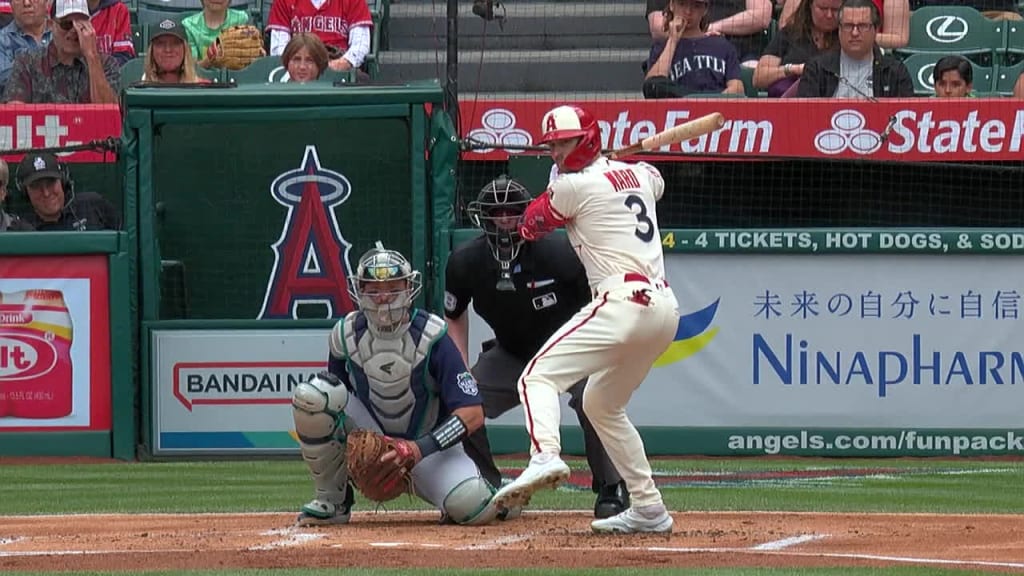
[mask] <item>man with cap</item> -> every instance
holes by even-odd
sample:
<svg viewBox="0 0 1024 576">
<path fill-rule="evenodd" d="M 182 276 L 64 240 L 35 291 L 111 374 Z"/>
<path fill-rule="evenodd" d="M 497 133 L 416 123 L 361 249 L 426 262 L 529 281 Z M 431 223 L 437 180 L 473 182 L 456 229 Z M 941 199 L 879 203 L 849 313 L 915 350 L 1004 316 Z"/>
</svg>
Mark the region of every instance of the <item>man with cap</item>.
<svg viewBox="0 0 1024 576">
<path fill-rule="evenodd" d="M 6 162 L 0 158 L 0 232 L 11 231 L 32 231 L 33 227 L 18 217 L 4 211 L 3 206 L 7 196 L 7 188 L 9 180 L 9 168 Z"/>
<path fill-rule="evenodd" d="M 109 56 L 99 52 L 96 33 L 89 19 L 89 12 L 86 0 L 55 0 L 49 24 L 54 39 L 45 50 L 20 54 L 15 58 L 10 77 L 2 98 L 5 102 L 28 103 L 78 103 L 111 104 L 118 102 L 118 96 L 113 87 L 118 85 L 120 75 L 118 63 Z"/>
<path fill-rule="evenodd" d="M 28 197 L 33 209 L 32 213 L 25 215 L 23 219 L 39 231 L 57 231 L 120 230 L 121 221 L 116 209 L 110 202 L 95 192 L 86 192 L 76 195 L 69 171 L 54 155 L 46 153 L 26 155 L 19 164 L 17 175 L 18 186 Z"/>
<path fill-rule="evenodd" d="M 0 30 L 0 91 L 7 82 L 15 57 L 22 52 L 35 51 L 43 49 L 51 42 L 52 34 L 47 26 L 48 15 L 52 4 L 52 0 L 15 0 L 11 5 L 14 20 Z"/>
</svg>

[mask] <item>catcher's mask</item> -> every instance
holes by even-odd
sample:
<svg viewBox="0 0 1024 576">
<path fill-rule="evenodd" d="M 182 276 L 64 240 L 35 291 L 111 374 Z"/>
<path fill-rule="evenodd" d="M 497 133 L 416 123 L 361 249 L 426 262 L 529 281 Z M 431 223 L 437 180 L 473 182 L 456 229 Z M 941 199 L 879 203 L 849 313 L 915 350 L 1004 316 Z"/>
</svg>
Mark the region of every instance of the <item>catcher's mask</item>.
<svg viewBox="0 0 1024 576">
<path fill-rule="evenodd" d="M 422 279 L 419 271 L 414 271 L 408 260 L 397 251 L 385 249 L 379 240 L 375 247 L 360 257 L 355 277 L 350 279 L 349 293 L 367 318 L 369 330 L 376 336 L 383 338 L 394 338 L 400 336 L 408 327 L 410 320 L 410 310 L 422 287 Z"/>
<path fill-rule="evenodd" d="M 517 181 L 502 175 L 485 186 L 479 194 L 476 200 L 467 206 L 467 213 L 472 223 L 484 232 L 494 257 L 500 264 L 499 278 L 496 288 L 500 290 L 515 291 L 511 277 L 512 263 L 517 257 L 523 241 L 518 232 L 519 221 L 532 199 L 527 189 Z"/>
</svg>

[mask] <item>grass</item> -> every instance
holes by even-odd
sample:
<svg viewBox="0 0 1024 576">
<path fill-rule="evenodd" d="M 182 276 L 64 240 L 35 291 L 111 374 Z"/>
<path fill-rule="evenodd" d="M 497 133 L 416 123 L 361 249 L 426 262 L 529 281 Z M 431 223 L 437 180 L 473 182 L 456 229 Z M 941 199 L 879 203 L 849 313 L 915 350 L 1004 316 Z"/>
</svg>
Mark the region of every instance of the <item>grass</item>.
<svg viewBox="0 0 1024 576">
<path fill-rule="evenodd" d="M 657 460 L 653 464 L 658 471 L 674 474 L 735 474 L 774 471 L 875 468 L 900 469 L 908 473 L 888 475 L 798 479 L 778 477 L 768 480 L 735 480 L 713 483 L 704 481 L 662 490 L 669 508 L 681 511 L 744 510 L 851 512 L 1020 513 L 1024 513 L 1024 500 L 1018 497 L 1024 474 L 1024 463 L 958 460 L 701 459 L 697 460 Z M 66 465 L 4 465 L 0 485 L 0 515 L 84 513 L 207 512 L 292 512 L 312 495 L 311 481 L 301 460 L 84 464 Z M 532 507 L 544 509 L 589 509 L 594 502 L 591 492 L 565 488 L 536 494 Z M 424 509 L 428 506 L 410 497 L 395 501 L 389 509 Z M 510 468 L 523 467 L 524 461 L 502 461 L 499 465 Z M 573 460 L 572 467 L 585 470 L 585 462 Z"/>
</svg>

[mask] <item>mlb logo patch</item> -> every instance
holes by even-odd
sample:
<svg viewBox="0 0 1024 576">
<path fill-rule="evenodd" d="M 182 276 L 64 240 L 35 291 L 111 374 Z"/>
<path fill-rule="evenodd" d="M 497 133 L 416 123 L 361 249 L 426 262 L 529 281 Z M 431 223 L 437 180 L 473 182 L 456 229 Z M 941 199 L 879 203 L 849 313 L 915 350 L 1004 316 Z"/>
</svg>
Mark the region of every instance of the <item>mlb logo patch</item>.
<svg viewBox="0 0 1024 576">
<path fill-rule="evenodd" d="M 536 297 L 532 299 L 535 310 L 541 310 L 553 306 L 557 303 L 557 296 L 553 291 Z"/>
</svg>

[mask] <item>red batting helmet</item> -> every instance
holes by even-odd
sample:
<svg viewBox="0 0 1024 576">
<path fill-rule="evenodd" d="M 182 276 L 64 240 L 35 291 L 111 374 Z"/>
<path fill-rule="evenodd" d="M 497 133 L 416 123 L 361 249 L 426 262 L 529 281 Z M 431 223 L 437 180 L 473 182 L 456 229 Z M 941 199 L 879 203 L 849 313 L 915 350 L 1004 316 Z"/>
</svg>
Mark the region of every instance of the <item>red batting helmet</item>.
<svg viewBox="0 0 1024 576">
<path fill-rule="evenodd" d="M 588 166 L 601 151 L 601 136 L 600 129 L 597 123 L 589 112 L 578 107 L 565 105 L 557 107 L 546 113 L 542 121 L 542 135 L 541 143 L 548 143 L 554 140 L 574 138 L 580 138 L 578 144 L 566 157 L 563 162 L 565 168 L 571 171 L 579 171 Z"/>
</svg>

